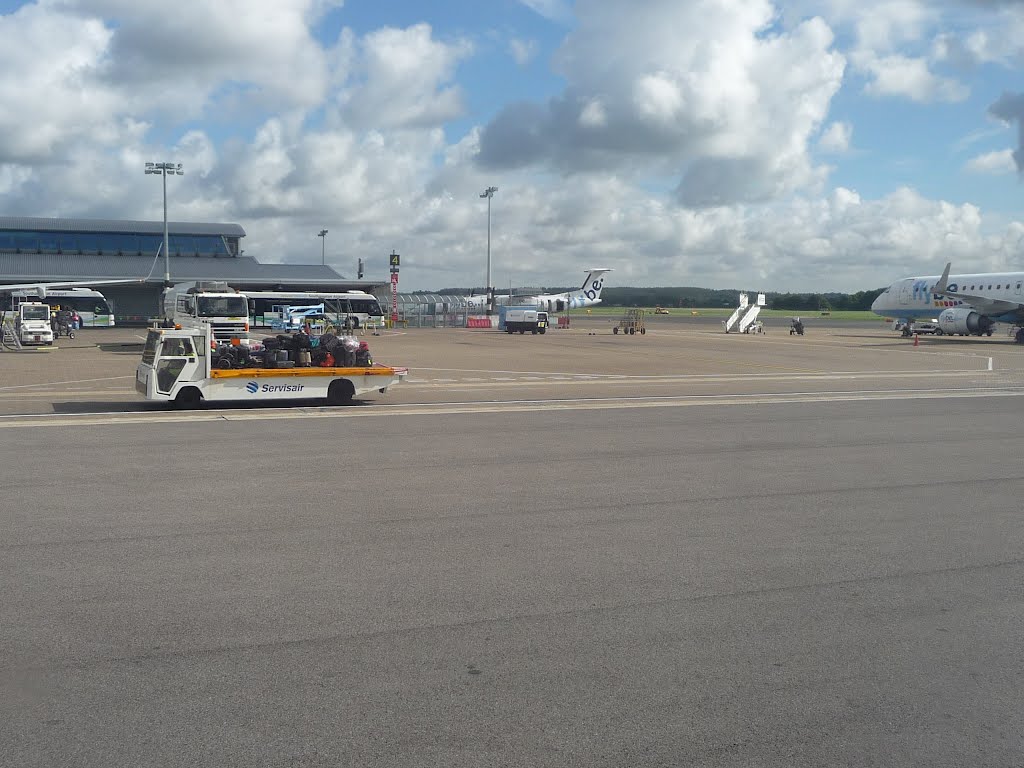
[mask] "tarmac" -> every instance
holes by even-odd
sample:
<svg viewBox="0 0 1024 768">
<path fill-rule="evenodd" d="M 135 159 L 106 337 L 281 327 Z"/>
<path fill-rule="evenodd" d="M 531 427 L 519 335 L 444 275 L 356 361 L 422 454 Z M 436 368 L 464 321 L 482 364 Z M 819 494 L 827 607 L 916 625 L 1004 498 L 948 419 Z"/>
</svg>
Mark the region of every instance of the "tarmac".
<svg viewBox="0 0 1024 768">
<path fill-rule="evenodd" d="M 1024 763 L 1021 641 L 1024 636 L 1024 522 L 1020 515 L 1024 352 L 1006 336 L 905 340 L 876 325 L 810 321 L 805 337 L 790 336 L 783 321 L 757 336 L 723 334 L 716 319 L 652 317 L 643 336 L 612 335 L 613 320 L 592 318 L 538 337 L 451 329 L 407 329 L 368 338 L 376 361 L 410 367 L 410 381 L 349 407 L 206 408 L 182 413 L 140 400 L 131 388 L 142 338 L 138 329 L 87 330 L 50 352 L 0 353 L 0 431 L 6 438 L 0 548 L 0 764 L 24 766 L 676 766 L 1019 766 Z"/>
</svg>

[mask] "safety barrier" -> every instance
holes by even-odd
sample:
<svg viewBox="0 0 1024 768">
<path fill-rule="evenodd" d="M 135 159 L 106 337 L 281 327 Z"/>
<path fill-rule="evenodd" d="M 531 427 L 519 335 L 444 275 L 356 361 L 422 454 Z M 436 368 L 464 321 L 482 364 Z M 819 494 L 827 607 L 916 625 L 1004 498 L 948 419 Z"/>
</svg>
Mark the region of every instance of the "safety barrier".
<svg viewBox="0 0 1024 768">
<path fill-rule="evenodd" d="M 494 318 L 486 316 L 468 316 L 466 328 L 492 328 Z"/>
<path fill-rule="evenodd" d="M 570 316 L 558 316 L 557 328 L 569 328 L 570 324 Z"/>
</svg>

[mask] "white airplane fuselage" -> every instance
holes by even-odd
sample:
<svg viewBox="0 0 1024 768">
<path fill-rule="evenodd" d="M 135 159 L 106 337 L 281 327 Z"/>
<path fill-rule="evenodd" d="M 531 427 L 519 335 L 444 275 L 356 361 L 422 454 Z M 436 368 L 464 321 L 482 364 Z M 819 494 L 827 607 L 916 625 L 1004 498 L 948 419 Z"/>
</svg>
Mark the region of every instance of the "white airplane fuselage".
<svg viewBox="0 0 1024 768">
<path fill-rule="evenodd" d="M 951 334 L 976 334 L 990 332 L 996 321 L 1020 325 L 1024 320 L 1024 272 L 981 273 L 950 275 L 948 264 L 942 276 L 907 277 L 897 281 L 884 290 L 874 301 L 871 308 L 878 315 L 910 321 L 935 318 L 944 332 Z"/>
<path fill-rule="evenodd" d="M 554 294 L 541 294 L 530 296 L 512 296 L 508 294 L 494 295 L 495 306 L 508 305 L 512 303 L 519 305 L 538 306 L 542 311 L 557 312 L 600 304 L 604 281 L 603 276 L 611 269 L 589 269 L 587 277 L 580 289 Z M 485 310 L 487 306 L 487 296 L 472 296 L 467 299 L 470 310 Z"/>
</svg>

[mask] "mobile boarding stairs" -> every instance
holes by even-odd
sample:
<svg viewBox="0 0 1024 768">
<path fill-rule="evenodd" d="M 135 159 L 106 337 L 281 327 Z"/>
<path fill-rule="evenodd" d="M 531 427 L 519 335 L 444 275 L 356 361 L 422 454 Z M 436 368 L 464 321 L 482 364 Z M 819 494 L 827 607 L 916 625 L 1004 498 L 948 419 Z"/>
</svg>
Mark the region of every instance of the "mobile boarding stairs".
<svg viewBox="0 0 1024 768">
<path fill-rule="evenodd" d="M 757 319 L 761 310 L 766 304 L 766 298 L 764 293 L 758 293 L 756 302 L 751 304 L 747 293 L 739 293 L 739 305 L 727 320 L 723 322 L 725 333 L 736 331 L 742 333 L 749 333 L 761 327 Z"/>
<path fill-rule="evenodd" d="M 14 325 L 13 318 L 5 313 L 0 313 L 0 348 L 15 350 L 21 350 L 22 348 L 20 337 Z"/>
</svg>

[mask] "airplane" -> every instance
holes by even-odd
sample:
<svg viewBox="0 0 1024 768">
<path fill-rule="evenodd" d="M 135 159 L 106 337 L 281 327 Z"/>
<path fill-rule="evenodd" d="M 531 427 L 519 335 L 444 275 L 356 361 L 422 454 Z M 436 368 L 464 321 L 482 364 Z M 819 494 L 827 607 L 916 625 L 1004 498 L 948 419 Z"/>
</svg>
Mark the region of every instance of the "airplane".
<svg viewBox="0 0 1024 768">
<path fill-rule="evenodd" d="M 507 305 L 514 301 L 518 305 L 538 306 L 544 311 L 557 312 L 595 305 L 601 302 L 601 294 L 604 282 L 603 275 L 613 270 L 605 268 L 591 268 L 580 289 L 554 294 L 543 294 L 531 296 L 512 296 L 508 294 L 494 295 L 494 306 Z M 468 307 L 472 310 L 485 310 L 487 306 L 487 295 L 467 297 Z"/>
<path fill-rule="evenodd" d="M 904 278 L 887 287 L 874 301 L 870 309 L 877 314 L 910 322 L 922 317 L 934 317 L 938 311 L 937 323 L 943 334 L 954 335 L 992 335 L 996 322 L 1002 322 L 1018 326 L 1024 326 L 1024 272 L 980 273 L 950 276 L 951 263 L 947 263 L 942 275 Z M 1015 341 L 1024 344 L 1024 328 L 1017 330 Z"/>
</svg>

